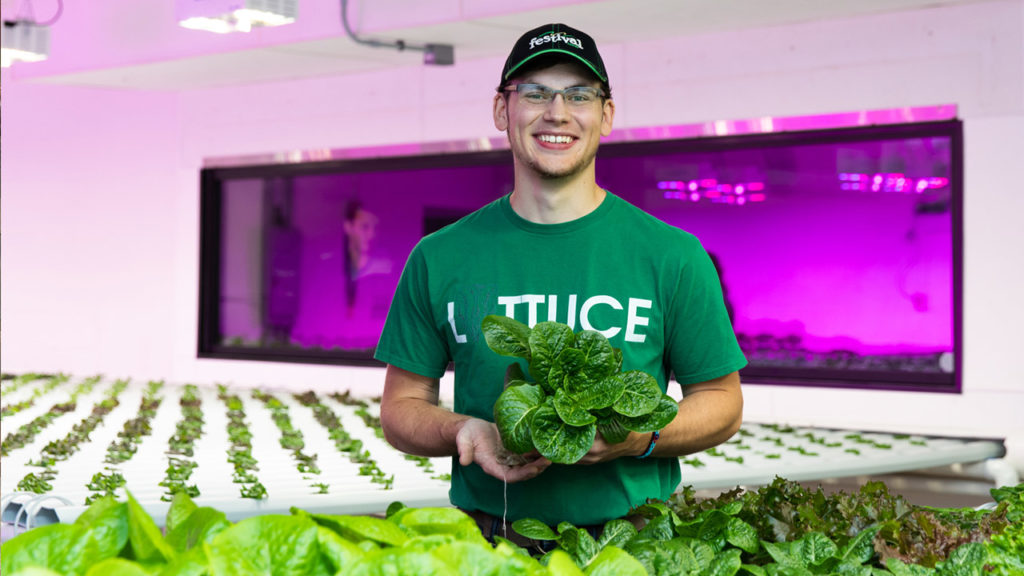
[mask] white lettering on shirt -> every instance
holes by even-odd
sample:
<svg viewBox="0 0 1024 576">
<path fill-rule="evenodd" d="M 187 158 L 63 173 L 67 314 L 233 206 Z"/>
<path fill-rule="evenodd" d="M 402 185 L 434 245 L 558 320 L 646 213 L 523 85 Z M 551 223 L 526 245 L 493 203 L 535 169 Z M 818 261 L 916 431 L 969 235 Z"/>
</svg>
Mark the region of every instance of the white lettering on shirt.
<svg viewBox="0 0 1024 576">
<path fill-rule="evenodd" d="M 589 313 L 592 307 L 599 304 L 604 304 L 610 306 L 616 310 L 622 310 L 622 305 L 617 300 L 610 296 L 603 295 L 599 295 L 588 298 L 584 303 L 580 312 L 580 317 L 581 325 L 584 330 L 595 330 L 589 320 Z M 611 327 L 606 330 L 596 330 L 607 338 L 612 338 L 621 331 L 621 327 Z"/>
<path fill-rule="evenodd" d="M 451 327 L 456 343 L 466 343 L 467 339 L 466 335 L 458 333 L 455 322 L 455 318 L 454 314 L 455 304 L 454 302 L 447 302 L 448 317 L 448 321 Z"/>
<path fill-rule="evenodd" d="M 558 295 L 522 294 L 509 296 L 497 296 L 497 302 L 506 317 L 515 318 L 518 304 L 527 304 L 526 314 L 528 326 L 532 327 L 544 317 L 548 321 L 561 321 L 563 317 L 566 324 L 575 331 L 578 318 L 582 330 L 594 330 L 609 338 L 617 337 L 625 328 L 624 341 L 631 343 L 645 343 L 647 335 L 637 330 L 649 326 L 650 314 L 643 312 L 653 309 L 653 300 L 629 297 L 624 318 L 618 314 L 620 319 L 611 321 L 612 325 L 600 330 L 594 327 L 590 318 L 593 307 L 604 305 L 621 312 L 624 308 L 620 301 L 610 295 L 596 295 L 585 299 L 581 307 L 577 308 L 578 294 L 569 294 L 566 299 L 567 303 L 564 311 L 560 310 Z M 454 302 L 448 302 L 448 320 L 457 343 L 466 343 L 466 336 L 457 332 L 454 316 Z"/>
<path fill-rule="evenodd" d="M 626 332 L 624 339 L 627 342 L 643 343 L 647 336 L 643 334 L 637 334 L 635 330 L 637 326 L 648 326 L 649 321 L 649 317 L 642 317 L 638 315 L 638 308 L 651 309 L 653 304 L 651 300 L 644 299 L 630 298 L 628 305 Z"/>
<path fill-rule="evenodd" d="M 504 314 L 506 317 L 513 318 L 515 317 L 515 306 L 520 303 L 522 303 L 523 297 L 521 296 L 498 296 L 498 302 L 499 306 L 504 306 L 505 310 Z"/>
<path fill-rule="evenodd" d="M 522 301 L 528 304 L 528 320 L 527 325 L 532 328 L 537 322 L 537 305 L 545 302 L 545 296 L 537 294 L 527 294 L 522 296 Z"/>
</svg>

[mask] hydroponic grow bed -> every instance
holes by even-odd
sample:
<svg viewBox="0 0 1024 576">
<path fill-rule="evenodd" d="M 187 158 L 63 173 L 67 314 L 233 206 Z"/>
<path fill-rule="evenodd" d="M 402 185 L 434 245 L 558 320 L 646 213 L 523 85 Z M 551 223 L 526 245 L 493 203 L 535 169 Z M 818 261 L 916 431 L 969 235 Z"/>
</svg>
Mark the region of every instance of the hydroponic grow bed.
<svg viewBox="0 0 1024 576">
<path fill-rule="evenodd" d="M 34 525 L 72 521 L 85 510 L 88 499 L 110 492 L 122 499 L 129 489 L 146 511 L 162 526 L 172 493 L 185 489 L 199 505 L 217 507 L 233 522 L 256 514 L 285 513 L 294 506 L 316 513 L 345 514 L 381 513 L 395 500 L 415 507 L 448 505 L 449 458 L 410 458 L 389 446 L 379 435 L 379 404 L 371 399 L 338 394 L 209 387 L 78 378 L 55 382 L 52 378 L 23 379 L 3 382 L 3 413 L 0 430 L 4 445 L 0 483 L 4 524 Z M 778 474 L 797 481 L 894 472 L 1003 457 L 1002 441 L 914 436 L 746 423 L 739 434 L 718 448 L 682 459 L 684 484 L 699 489 L 717 489 L 768 484 Z M 1017 478 L 1004 478 L 1002 484 L 1016 484 Z"/>
</svg>

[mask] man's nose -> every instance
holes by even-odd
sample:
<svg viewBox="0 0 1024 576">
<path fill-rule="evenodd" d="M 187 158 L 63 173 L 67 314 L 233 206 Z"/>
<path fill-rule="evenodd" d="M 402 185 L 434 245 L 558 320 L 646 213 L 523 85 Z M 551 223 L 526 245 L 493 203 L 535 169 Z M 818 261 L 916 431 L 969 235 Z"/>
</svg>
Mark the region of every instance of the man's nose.
<svg viewBox="0 0 1024 576">
<path fill-rule="evenodd" d="M 550 119 L 560 120 L 569 117 L 568 106 L 563 93 L 555 93 L 551 101 L 547 104 L 545 116 Z"/>
</svg>

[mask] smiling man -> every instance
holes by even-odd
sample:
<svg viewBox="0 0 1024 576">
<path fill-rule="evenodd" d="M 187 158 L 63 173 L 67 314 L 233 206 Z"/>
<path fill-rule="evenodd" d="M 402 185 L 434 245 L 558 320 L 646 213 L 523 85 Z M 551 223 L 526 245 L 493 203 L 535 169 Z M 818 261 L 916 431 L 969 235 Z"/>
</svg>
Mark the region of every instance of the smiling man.
<svg viewBox="0 0 1024 576">
<path fill-rule="evenodd" d="M 669 498 L 682 479 L 678 457 L 715 446 L 736 433 L 742 419 L 742 397 L 738 372 L 746 363 L 732 331 L 714 265 L 696 237 L 660 221 L 597 185 L 594 164 L 601 137 L 611 133 L 615 109 L 606 69 L 592 37 L 562 24 L 550 24 L 527 32 L 515 44 L 505 64 L 493 103 L 493 125 L 507 134 L 514 159 L 514 191 L 420 241 L 408 258 L 375 356 L 388 365 L 380 412 L 386 440 L 402 451 L 423 456 L 453 455 L 451 502 L 474 516 L 487 536 L 515 537 L 506 524 L 523 517 L 537 518 L 553 526 L 564 520 L 596 532 L 605 521 L 624 516 L 649 498 Z M 580 330 L 601 331 L 623 355 L 622 370 L 642 370 L 654 376 L 664 392 L 672 375 L 683 388 L 678 414 L 667 427 L 650 435 L 631 432 L 624 442 L 610 444 L 598 434 L 590 451 L 575 465 L 556 465 L 535 453 L 509 460 L 493 421 L 493 405 L 503 389 L 507 360 L 489 350 L 481 330 L 482 319 L 489 314 L 502 314 L 531 325 L 541 321 L 558 321 Z M 454 412 L 438 406 L 439 377 L 454 363 Z"/>
</svg>

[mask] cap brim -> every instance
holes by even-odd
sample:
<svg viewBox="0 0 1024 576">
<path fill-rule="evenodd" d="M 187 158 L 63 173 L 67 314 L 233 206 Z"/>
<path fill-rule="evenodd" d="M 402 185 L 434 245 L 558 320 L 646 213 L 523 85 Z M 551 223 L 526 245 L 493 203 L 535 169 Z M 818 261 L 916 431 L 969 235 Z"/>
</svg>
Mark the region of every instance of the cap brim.
<svg viewBox="0 0 1024 576">
<path fill-rule="evenodd" d="M 607 82 L 607 77 L 603 75 L 589 62 L 576 53 L 555 48 L 544 50 L 533 54 L 520 62 L 515 66 L 509 69 L 503 80 L 508 80 L 513 74 L 525 64 L 543 55 L 556 53 L 570 56 L 582 63 L 593 72 L 595 76 L 603 82 Z"/>
</svg>

